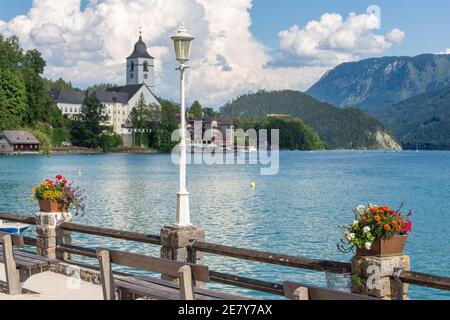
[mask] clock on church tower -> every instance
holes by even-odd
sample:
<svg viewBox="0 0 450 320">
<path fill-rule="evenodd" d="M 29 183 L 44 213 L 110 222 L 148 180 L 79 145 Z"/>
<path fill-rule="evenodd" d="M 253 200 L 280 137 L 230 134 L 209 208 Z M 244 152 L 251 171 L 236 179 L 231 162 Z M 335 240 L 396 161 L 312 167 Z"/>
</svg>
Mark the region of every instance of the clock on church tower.
<svg viewBox="0 0 450 320">
<path fill-rule="evenodd" d="M 137 43 L 135 44 L 133 53 L 127 58 L 126 75 L 127 73 L 127 85 L 133 85 L 146 84 L 152 91 L 154 88 L 154 58 L 148 53 L 146 44 L 142 41 L 142 35 L 140 35 Z"/>
</svg>

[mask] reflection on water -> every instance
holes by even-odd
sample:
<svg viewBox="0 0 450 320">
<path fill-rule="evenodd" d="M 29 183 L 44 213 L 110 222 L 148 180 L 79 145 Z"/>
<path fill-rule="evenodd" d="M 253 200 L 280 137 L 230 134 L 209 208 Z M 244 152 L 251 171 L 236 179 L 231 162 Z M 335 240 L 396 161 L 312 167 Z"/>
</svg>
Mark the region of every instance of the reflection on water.
<svg viewBox="0 0 450 320">
<path fill-rule="evenodd" d="M 413 270 L 450 276 L 450 232 L 450 215 L 446 213 L 450 205 L 450 153 L 442 152 L 417 153 L 347 152 L 327 152 L 319 153 L 281 152 L 279 175 L 273 176 L 260 176 L 260 166 L 228 165 L 219 166 L 193 165 L 188 167 L 188 173 L 192 221 L 206 231 L 207 240 L 216 243 L 316 258 L 347 261 L 351 257 L 338 252 L 335 245 L 341 235 L 338 226 L 352 221 L 351 208 L 361 203 L 370 203 L 396 205 L 406 200 L 406 208 L 415 209 L 414 228 L 407 245 L 407 252 L 412 258 Z M 31 215 L 37 211 L 37 205 L 29 199 L 31 188 L 41 180 L 61 173 L 85 188 L 88 199 L 87 215 L 83 218 L 77 218 L 75 222 L 158 235 L 161 227 L 174 222 L 178 176 L 178 167 L 171 163 L 170 155 L 108 155 L 80 155 L 41 157 L 0 158 L 0 211 Z M 326 286 L 325 274 L 226 258 L 207 254 L 204 261 L 214 270 L 277 282 L 291 280 Z M 159 255 L 159 247 L 76 234 L 73 243 L 89 247 L 106 246 L 146 254 Z M 450 298 L 449 293 L 413 287 L 411 291 L 413 298 Z M 244 294 L 250 292 L 216 284 L 210 286 Z M 254 191 L 250 186 L 254 181 L 257 187 Z M 84 173 L 78 177 L 77 171 Z"/>
</svg>

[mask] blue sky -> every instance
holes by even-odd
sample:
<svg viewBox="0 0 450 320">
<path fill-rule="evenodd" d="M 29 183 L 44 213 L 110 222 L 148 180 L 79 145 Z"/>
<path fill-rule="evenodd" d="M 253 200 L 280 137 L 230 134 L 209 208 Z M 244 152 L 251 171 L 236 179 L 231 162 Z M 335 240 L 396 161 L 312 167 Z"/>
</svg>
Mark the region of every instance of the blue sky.
<svg viewBox="0 0 450 320">
<path fill-rule="evenodd" d="M 170 37 L 183 21 L 196 37 L 193 49 L 189 82 L 192 99 L 198 99 L 211 106 L 218 106 L 240 94 L 262 89 L 271 90 L 287 89 L 306 90 L 318 80 L 325 72 L 341 63 L 388 55 L 416 55 L 424 53 L 450 52 L 449 20 L 450 0 L 380 0 L 376 1 L 356 0 L 179 0 L 82 0 L 0 0 L 0 32 L 8 36 L 18 35 L 24 47 L 38 49 L 47 61 L 46 76 L 50 78 L 63 78 L 82 88 L 96 83 L 105 82 L 121 84 L 125 81 L 125 57 L 129 55 L 137 38 L 139 26 L 143 26 L 143 37 L 156 61 L 156 94 L 176 100 L 177 76 L 173 71 L 175 64 Z M 367 12 L 368 7 L 374 5 L 380 7 L 381 17 Z M 34 14 L 28 15 L 32 5 Z M 90 3 L 89 11 L 84 9 Z M 18 19 L 19 14 L 27 16 Z"/>
<path fill-rule="evenodd" d="M 251 31 L 256 38 L 271 48 L 276 48 L 278 44 L 278 34 L 280 30 L 286 29 L 294 24 L 305 25 L 308 21 L 319 18 L 324 12 L 336 12 L 344 16 L 351 12 L 363 13 L 371 5 L 376 5 L 381 8 L 382 18 L 382 31 L 398 27 L 406 33 L 406 39 L 402 44 L 389 50 L 389 55 L 416 55 L 422 53 L 435 53 L 450 47 L 450 39 L 448 35 L 450 28 L 450 1 L 446 0 L 379 0 L 375 1 L 357 0 L 316 0 L 312 1 L 298 0 L 255 0 L 251 11 L 252 23 Z M 33 0 L 0 0 L 0 20 L 7 21 L 18 15 L 26 14 L 31 6 Z M 84 6 L 88 1 L 82 0 Z"/>
<path fill-rule="evenodd" d="M 388 53 L 392 55 L 414 55 L 422 53 L 435 53 L 450 47 L 450 38 L 447 33 L 450 28 L 450 0 L 377 0 L 373 1 L 359 0 L 316 0 L 312 1 L 296 0 L 255 0 L 252 15 L 253 24 L 251 30 L 256 37 L 271 47 L 277 47 L 278 35 L 279 30 L 283 30 L 294 24 L 305 25 L 309 20 L 318 19 L 324 12 L 336 12 L 345 15 L 353 11 L 359 13 L 365 12 L 370 5 L 378 5 L 381 9 L 382 31 L 398 27 L 406 33 L 405 41 L 400 45 L 393 48 Z"/>
</svg>

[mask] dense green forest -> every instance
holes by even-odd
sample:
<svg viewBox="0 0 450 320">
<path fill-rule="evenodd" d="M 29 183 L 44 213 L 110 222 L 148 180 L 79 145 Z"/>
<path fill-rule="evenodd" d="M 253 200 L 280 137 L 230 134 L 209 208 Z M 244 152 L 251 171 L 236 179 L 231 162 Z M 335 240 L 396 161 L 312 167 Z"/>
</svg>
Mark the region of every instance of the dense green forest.
<svg viewBox="0 0 450 320">
<path fill-rule="evenodd" d="M 409 149 L 437 149 L 450 150 L 450 88 L 438 90 L 414 97 L 406 100 L 374 111 L 374 116 L 384 123 L 396 136 L 402 144 L 404 148 Z"/>
<path fill-rule="evenodd" d="M 273 118 L 269 118 L 259 119 L 261 120 L 244 120 L 236 117 L 233 122 L 236 128 L 245 130 L 252 129 L 258 131 L 261 129 L 266 129 L 268 133 L 268 141 L 271 142 L 271 130 L 275 129 L 279 130 L 279 148 L 283 150 L 322 150 L 327 148 L 328 146 L 322 142 L 318 134 L 310 127 L 304 124 L 302 120 L 298 118 L 291 118 L 287 119 Z"/>
<path fill-rule="evenodd" d="M 322 103 L 307 95 L 301 92 L 289 90 L 271 92 L 265 91 L 244 95 L 223 106 L 220 110 L 221 115 L 225 117 L 248 119 L 261 119 L 270 114 L 284 114 L 299 118 L 318 133 L 321 139 L 330 149 L 378 149 L 389 148 L 376 139 L 377 133 L 382 132 L 388 135 L 387 130 L 376 120 L 359 109 L 340 109 L 326 103 Z"/>
<path fill-rule="evenodd" d="M 48 93 L 49 86 L 49 82 L 44 79 L 42 75 L 46 65 L 45 61 L 37 50 L 29 50 L 24 52 L 17 37 L 5 38 L 0 34 L 0 130 L 27 127 L 42 127 L 63 128 L 67 125 L 66 120 L 53 103 Z"/>
</svg>

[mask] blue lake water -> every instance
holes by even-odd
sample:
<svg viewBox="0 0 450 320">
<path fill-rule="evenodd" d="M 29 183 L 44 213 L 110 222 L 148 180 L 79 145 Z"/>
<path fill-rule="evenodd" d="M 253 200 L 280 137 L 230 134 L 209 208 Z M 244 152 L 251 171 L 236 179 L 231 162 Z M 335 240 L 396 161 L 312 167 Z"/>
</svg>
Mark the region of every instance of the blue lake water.
<svg viewBox="0 0 450 320">
<path fill-rule="evenodd" d="M 280 152 L 280 172 L 274 176 L 260 176 L 260 166 L 240 165 L 192 165 L 188 167 L 189 189 L 191 193 L 191 213 L 193 222 L 205 230 L 209 242 L 321 259 L 348 261 L 352 255 L 339 253 L 335 245 L 342 235 L 338 225 L 353 222 L 352 208 L 359 204 L 375 203 L 396 206 L 405 201 L 405 208 L 414 210 L 414 227 L 407 244 L 406 253 L 411 256 L 412 271 L 450 276 L 450 152 L 407 152 L 395 153 L 373 152 Z M 101 155 L 75 155 L 43 157 L 0 157 L 0 212 L 34 215 L 38 205 L 30 200 L 30 189 L 40 181 L 60 173 L 74 180 L 85 189 L 88 200 L 87 216 L 74 220 L 80 223 L 159 235 L 161 226 L 174 223 L 178 177 L 178 167 L 172 163 L 170 155 L 148 155 L 105 154 Z M 277 282 L 292 280 L 325 286 L 325 274 L 210 255 L 206 255 L 204 260 L 213 270 Z M 159 255 L 159 247 L 74 234 L 74 244 L 90 247 L 107 246 L 146 254 Z M 411 299 L 450 299 L 450 293 L 413 286 L 410 290 Z M 250 294 L 268 298 L 274 297 L 213 283 L 212 287 L 240 294 Z M 249 187 L 253 181 L 257 186 L 254 191 Z M 77 171 L 82 171 L 84 175 L 77 177 Z"/>
</svg>

